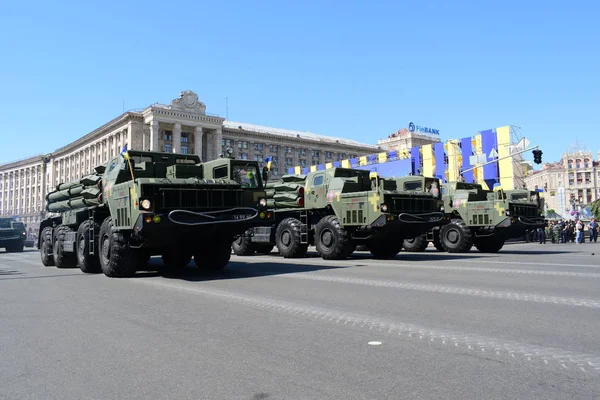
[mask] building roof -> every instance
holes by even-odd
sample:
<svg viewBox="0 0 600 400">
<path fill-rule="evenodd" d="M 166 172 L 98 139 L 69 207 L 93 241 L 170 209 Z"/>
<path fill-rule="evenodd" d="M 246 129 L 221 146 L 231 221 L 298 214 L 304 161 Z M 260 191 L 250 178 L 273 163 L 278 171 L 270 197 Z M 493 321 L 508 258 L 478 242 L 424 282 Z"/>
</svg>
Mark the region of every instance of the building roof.
<svg viewBox="0 0 600 400">
<path fill-rule="evenodd" d="M 223 123 L 223 128 L 234 129 L 238 129 L 282 136 L 292 138 L 298 138 L 337 144 L 366 148 L 375 150 L 379 149 L 379 146 L 362 143 L 354 140 L 316 134 L 309 132 L 290 130 L 251 124 L 247 123 L 243 123 L 225 120 Z"/>
</svg>

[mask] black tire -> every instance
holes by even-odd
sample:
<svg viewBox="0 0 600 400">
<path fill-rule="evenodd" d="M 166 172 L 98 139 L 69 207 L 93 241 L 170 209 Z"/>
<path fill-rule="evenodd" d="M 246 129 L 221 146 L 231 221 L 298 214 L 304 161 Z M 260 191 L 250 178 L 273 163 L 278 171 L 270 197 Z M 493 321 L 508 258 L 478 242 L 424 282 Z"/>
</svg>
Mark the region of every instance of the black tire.
<svg viewBox="0 0 600 400">
<path fill-rule="evenodd" d="M 435 229 L 433 232 L 433 242 L 432 242 L 437 251 L 444 252 L 445 250 L 441 243 L 440 236 L 440 231 L 439 229 Z"/>
<path fill-rule="evenodd" d="M 440 240 L 444 250 L 450 253 L 464 253 L 469 251 L 473 245 L 473 238 L 470 229 L 465 223 L 465 222 L 459 219 L 454 219 L 440 229 Z"/>
<path fill-rule="evenodd" d="M 7 253 L 23 252 L 24 246 L 24 241 L 19 239 L 12 242 L 8 244 L 5 248 Z"/>
<path fill-rule="evenodd" d="M 113 231 L 114 224 L 111 217 L 107 217 L 101 225 L 99 234 L 98 249 L 101 268 L 103 273 L 109 277 L 131 277 L 136 273 L 137 267 L 137 260 L 133 251 L 129 247 L 126 236 L 122 233 Z"/>
<path fill-rule="evenodd" d="M 183 269 L 187 267 L 190 262 L 192 258 L 192 254 L 181 249 L 175 248 L 168 248 L 162 255 L 162 259 L 164 264 L 169 267 L 179 269 Z"/>
<path fill-rule="evenodd" d="M 422 235 L 415 238 L 405 239 L 403 243 L 403 247 L 406 251 L 411 252 L 421 252 L 425 251 L 429 244 L 429 243 L 426 239 L 426 235 Z"/>
<path fill-rule="evenodd" d="M 315 230 L 315 245 L 316 249 L 324 260 L 334 260 L 345 259 L 353 252 L 356 247 L 352 242 L 351 238 L 347 231 L 343 229 L 337 217 L 329 215 L 321 219 L 317 224 Z"/>
<path fill-rule="evenodd" d="M 285 258 L 300 258 L 305 256 L 308 248 L 308 244 L 301 244 L 301 222 L 294 218 L 286 218 L 277 226 L 275 238 L 279 253 Z"/>
<path fill-rule="evenodd" d="M 493 236 L 482 238 L 476 238 L 474 245 L 479 251 L 483 253 L 496 253 L 501 250 L 505 243 L 505 239 L 497 237 L 492 235 Z"/>
<path fill-rule="evenodd" d="M 368 246 L 371 253 L 375 258 L 381 259 L 385 259 L 394 258 L 401 250 L 404 242 L 400 239 L 388 240 L 382 237 L 378 239 L 371 239 Z"/>
<path fill-rule="evenodd" d="M 53 253 L 54 263 L 57 268 L 72 268 L 77 266 L 77 261 L 75 253 L 65 253 L 63 249 L 63 245 L 65 240 L 65 234 L 71 231 L 71 230 L 68 226 L 60 225 L 54 229 Z"/>
<path fill-rule="evenodd" d="M 251 242 L 251 238 L 245 235 L 241 235 L 233 241 L 231 246 L 234 253 L 239 256 L 250 256 L 254 255 L 256 248 L 255 244 Z"/>
<path fill-rule="evenodd" d="M 273 251 L 274 247 L 274 245 L 270 244 L 256 244 L 256 253 L 263 255 L 268 255 Z"/>
<path fill-rule="evenodd" d="M 207 246 L 203 246 L 198 249 L 194 255 L 194 261 L 197 267 L 200 269 L 211 271 L 216 271 L 223 270 L 229 262 L 231 255 L 231 247 L 230 242 L 220 242 Z"/>
<path fill-rule="evenodd" d="M 85 273 L 98 273 L 102 272 L 100 265 L 99 257 L 97 252 L 93 255 L 90 254 L 90 221 L 85 221 L 78 227 L 76 247 L 77 262 L 81 271 Z M 97 237 L 99 232 L 99 224 L 92 222 L 93 226 L 94 236 Z"/>
<path fill-rule="evenodd" d="M 53 235 L 53 231 L 52 227 L 45 227 L 42 231 L 40 235 L 40 253 L 42 264 L 45 266 L 54 266 L 54 260 L 52 252 L 53 246 L 52 239 Z"/>
</svg>

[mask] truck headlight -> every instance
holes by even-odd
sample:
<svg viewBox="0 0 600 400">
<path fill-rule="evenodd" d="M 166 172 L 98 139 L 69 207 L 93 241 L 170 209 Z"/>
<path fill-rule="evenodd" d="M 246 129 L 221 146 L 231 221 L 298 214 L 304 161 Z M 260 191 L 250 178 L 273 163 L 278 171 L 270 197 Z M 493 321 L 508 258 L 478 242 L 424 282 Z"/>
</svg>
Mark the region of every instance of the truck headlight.
<svg viewBox="0 0 600 400">
<path fill-rule="evenodd" d="M 381 204 L 380 208 L 382 212 L 387 212 L 388 210 L 388 206 L 385 204 Z"/>
<path fill-rule="evenodd" d="M 510 211 L 508 210 L 506 210 L 505 213 L 506 216 L 510 216 Z"/>
<path fill-rule="evenodd" d="M 147 210 L 149 210 L 151 206 L 151 204 L 150 200 L 146 199 L 143 199 L 141 203 L 141 207 Z"/>
<path fill-rule="evenodd" d="M 261 198 L 259 201 L 260 206 L 265 207 L 267 206 L 267 200 L 265 198 Z"/>
</svg>

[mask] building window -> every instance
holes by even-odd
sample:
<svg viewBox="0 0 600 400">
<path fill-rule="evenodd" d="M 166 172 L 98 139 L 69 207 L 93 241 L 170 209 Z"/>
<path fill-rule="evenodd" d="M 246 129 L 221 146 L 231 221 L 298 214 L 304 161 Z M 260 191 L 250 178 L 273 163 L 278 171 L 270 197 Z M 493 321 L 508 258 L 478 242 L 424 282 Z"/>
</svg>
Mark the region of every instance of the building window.
<svg viewBox="0 0 600 400">
<path fill-rule="evenodd" d="M 238 158 L 242 160 L 248 160 L 248 154 L 246 153 L 239 153 L 239 154 Z"/>
<path fill-rule="evenodd" d="M 273 156 L 272 160 L 272 164 L 278 164 L 279 162 L 279 157 L 277 156 Z"/>
<path fill-rule="evenodd" d="M 246 141 L 239 141 L 238 144 L 238 148 L 241 149 L 248 149 L 248 142 Z"/>
<path fill-rule="evenodd" d="M 181 154 L 189 154 L 188 146 L 181 146 Z"/>
<path fill-rule="evenodd" d="M 306 156 L 306 149 L 297 149 L 297 156 L 299 157 Z"/>
<path fill-rule="evenodd" d="M 293 158 L 285 158 L 285 167 L 289 167 L 293 166 Z"/>
<path fill-rule="evenodd" d="M 301 167 L 305 167 L 307 166 L 307 162 L 306 159 L 300 159 L 299 162 Z"/>
<path fill-rule="evenodd" d="M 188 133 L 182 133 L 181 136 L 181 143 L 189 143 L 189 138 Z"/>
<path fill-rule="evenodd" d="M 275 168 L 271 168 L 270 173 L 273 176 L 277 176 L 279 175 L 279 171 L 278 167 L 273 167 Z"/>
<path fill-rule="evenodd" d="M 165 144 L 164 147 L 164 152 L 168 153 L 172 152 L 172 148 L 171 144 Z"/>
<path fill-rule="evenodd" d="M 222 142 L 222 147 L 226 147 L 224 148 L 230 147 L 234 148 L 234 140 L 230 139 L 223 139 Z"/>
<path fill-rule="evenodd" d="M 269 145 L 269 148 L 270 152 L 277 153 L 279 152 L 279 146 L 277 145 Z"/>
<path fill-rule="evenodd" d="M 172 141 L 172 131 L 168 130 L 167 129 L 164 133 L 164 140 L 167 141 Z"/>
<path fill-rule="evenodd" d="M 254 143 L 254 148 L 256 151 L 260 151 L 262 152 L 264 148 L 264 145 L 261 143 Z"/>
<path fill-rule="evenodd" d="M 287 147 L 287 145 L 284 149 L 284 151 L 286 155 L 291 154 L 292 154 L 294 150 L 293 147 Z"/>
<path fill-rule="evenodd" d="M 320 153 L 319 150 L 312 150 L 312 157 L 318 158 L 320 157 Z"/>
<path fill-rule="evenodd" d="M 263 161 L 262 154 L 255 154 L 254 157 L 254 161 L 260 162 Z"/>
</svg>

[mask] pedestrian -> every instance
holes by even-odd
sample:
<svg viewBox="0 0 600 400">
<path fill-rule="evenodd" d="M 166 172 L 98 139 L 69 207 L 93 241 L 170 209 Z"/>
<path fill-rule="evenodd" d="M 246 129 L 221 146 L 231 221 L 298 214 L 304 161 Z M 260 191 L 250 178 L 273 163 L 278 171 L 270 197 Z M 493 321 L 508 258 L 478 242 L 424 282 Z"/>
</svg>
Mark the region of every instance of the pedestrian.
<svg viewBox="0 0 600 400">
<path fill-rule="evenodd" d="M 538 239 L 540 244 L 545 244 L 546 242 L 545 228 L 542 227 L 537 229 L 537 233 Z"/>
<path fill-rule="evenodd" d="M 600 229 L 598 224 L 595 219 L 596 218 L 592 218 L 590 223 L 588 225 L 588 229 L 590 233 L 590 242 L 597 242 L 598 234 Z"/>
<path fill-rule="evenodd" d="M 576 240 L 575 238 L 576 243 L 580 244 L 584 242 L 582 241 L 583 237 L 583 224 L 581 220 L 577 220 L 577 222 L 575 226 L 576 232 Z"/>
</svg>

